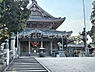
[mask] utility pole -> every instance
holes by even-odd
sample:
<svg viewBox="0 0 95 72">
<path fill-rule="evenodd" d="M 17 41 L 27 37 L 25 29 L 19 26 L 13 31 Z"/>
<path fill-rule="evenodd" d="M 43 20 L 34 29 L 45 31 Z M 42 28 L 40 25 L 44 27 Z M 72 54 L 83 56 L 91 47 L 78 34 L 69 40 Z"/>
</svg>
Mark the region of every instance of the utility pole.
<svg viewBox="0 0 95 72">
<path fill-rule="evenodd" d="M 87 46 L 87 36 L 86 27 L 86 23 L 85 19 L 86 21 L 85 14 L 85 4 L 84 0 L 83 1 L 83 15 L 84 19 L 83 17 L 84 21 L 84 37 L 85 41 L 84 42 L 85 54 L 87 56 L 89 56 L 89 50 Z"/>
</svg>

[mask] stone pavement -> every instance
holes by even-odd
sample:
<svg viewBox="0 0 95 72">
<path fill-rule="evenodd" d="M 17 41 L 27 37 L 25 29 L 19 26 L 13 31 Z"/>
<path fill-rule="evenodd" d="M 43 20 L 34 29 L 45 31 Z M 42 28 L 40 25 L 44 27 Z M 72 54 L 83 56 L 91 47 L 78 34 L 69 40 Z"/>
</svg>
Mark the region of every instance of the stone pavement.
<svg viewBox="0 0 95 72">
<path fill-rule="evenodd" d="M 37 60 L 43 64 L 50 70 L 52 71 L 50 72 L 95 72 L 95 57 L 71 57 L 65 58 L 67 57 L 62 58 L 56 57 L 58 58 L 36 58 Z"/>
</svg>

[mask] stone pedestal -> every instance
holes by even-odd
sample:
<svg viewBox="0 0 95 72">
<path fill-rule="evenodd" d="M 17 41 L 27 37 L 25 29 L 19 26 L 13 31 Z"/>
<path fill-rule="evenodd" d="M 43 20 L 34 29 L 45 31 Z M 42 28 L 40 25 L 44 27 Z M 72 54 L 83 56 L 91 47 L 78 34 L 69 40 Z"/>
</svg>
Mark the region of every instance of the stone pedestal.
<svg viewBox="0 0 95 72">
<path fill-rule="evenodd" d="M 64 51 L 58 51 L 59 53 L 59 57 L 65 57 Z"/>
</svg>

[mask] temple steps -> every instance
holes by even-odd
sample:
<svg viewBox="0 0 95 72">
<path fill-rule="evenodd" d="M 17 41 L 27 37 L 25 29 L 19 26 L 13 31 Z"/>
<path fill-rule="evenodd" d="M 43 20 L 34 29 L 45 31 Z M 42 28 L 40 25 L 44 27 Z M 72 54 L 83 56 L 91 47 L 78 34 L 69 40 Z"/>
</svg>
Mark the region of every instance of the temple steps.
<svg viewBox="0 0 95 72">
<path fill-rule="evenodd" d="M 20 70 L 18 71 L 6 71 L 9 72 L 49 72 L 45 70 Z"/>
<path fill-rule="evenodd" d="M 15 59 L 11 65 L 10 64 L 6 71 L 7 72 L 49 72 L 44 68 L 45 67 L 41 65 L 35 58 L 31 57 L 27 58 L 28 57 L 25 58 L 24 56 L 23 58 Z"/>
</svg>

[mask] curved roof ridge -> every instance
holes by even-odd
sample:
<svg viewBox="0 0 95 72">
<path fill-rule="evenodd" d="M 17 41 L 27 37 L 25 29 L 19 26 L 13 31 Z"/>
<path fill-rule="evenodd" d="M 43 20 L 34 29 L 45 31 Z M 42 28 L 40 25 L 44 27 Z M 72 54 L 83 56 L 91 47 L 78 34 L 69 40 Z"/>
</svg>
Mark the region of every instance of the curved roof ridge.
<svg viewBox="0 0 95 72">
<path fill-rule="evenodd" d="M 56 18 L 54 17 L 43 9 L 38 5 L 36 0 L 32 0 L 32 4 L 28 7 L 30 10 L 37 9 L 39 9 L 43 16 L 44 15 L 45 15 L 51 18 Z M 31 14 L 30 15 L 31 17 Z"/>
</svg>

